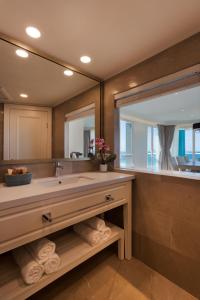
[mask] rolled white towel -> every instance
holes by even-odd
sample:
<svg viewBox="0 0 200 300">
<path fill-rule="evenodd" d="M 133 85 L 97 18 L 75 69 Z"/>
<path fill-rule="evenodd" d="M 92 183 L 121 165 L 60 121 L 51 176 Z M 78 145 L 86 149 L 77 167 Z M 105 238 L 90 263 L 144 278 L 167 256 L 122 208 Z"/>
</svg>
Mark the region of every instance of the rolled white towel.
<svg viewBox="0 0 200 300">
<path fill-rule="evenodd" d="M 59 256 L 55 253 L 54 254 L 53 253 L 44 264 L 44 270 L 46 274 L 50 274 L 57 271 L 58 270 L 60 265 L 60 261 L 61 261 Z"/>
<path fill-rule="evenodd" d="M 36 240 L 34 241 L 26 245 L 26 246 L 28 250 L 34 258 L 38 262 L 41 264 L 48 260 L 48 258 L 52 256 L 52 254 L 54 254 L 56 247 L 55 243 L 51 241 L 46 238 L 42 238 L 38 240 Z"/>
<path fill-rule="evenodd" d="M 92 228 L 96 230 L 100 231 L 104 229 L 106 225 L 105 226 L 105 221 L 102 219 L 98 217 L 93 217 L 89 219 L 84 221 L 84 223 L 88 225 Z"/>
<path fill-rule="evenodd" d="M 95 230 L 83 223 L 78 223 L 80 224 L 75 224 L 73 227 L 74 231 L 82 238 L 92 246 L 96 245 L 97 244 L 101 241 L 101 233 L 99 231 Z"/>
<path fill-rule="evenodd" d="M 106 226 L 100 231 L 101 237 L 102 240 L 106 240 L 110 237 L 111 233 L 111 228 L 107 226 Z"/>
<path fill-rule="evenodd" d="M 44 272 L 44 266 L 35 261 L 31 255 L 26 249 L 26 248 L 22 246 L 22 247 L 15 249 L 12 253 L 15 261 L 19 267 L 20 269 L 21 274 L 25 283 L 30 284 L 37 283 L 35 282 L 39 281 L 42 276 Z"/>
</svg>

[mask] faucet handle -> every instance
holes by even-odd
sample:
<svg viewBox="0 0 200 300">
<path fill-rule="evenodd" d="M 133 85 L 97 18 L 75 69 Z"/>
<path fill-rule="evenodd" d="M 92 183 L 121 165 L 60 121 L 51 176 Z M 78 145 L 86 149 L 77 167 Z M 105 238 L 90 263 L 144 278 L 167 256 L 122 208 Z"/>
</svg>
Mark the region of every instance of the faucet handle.
<svg viewBox="0 0 200 300">
<path fill-rule="evenodd" d="M 56 168 L 60 168 L 63 169 L 64 168 L 60 161 L 56 161 Z"/>
</svg>

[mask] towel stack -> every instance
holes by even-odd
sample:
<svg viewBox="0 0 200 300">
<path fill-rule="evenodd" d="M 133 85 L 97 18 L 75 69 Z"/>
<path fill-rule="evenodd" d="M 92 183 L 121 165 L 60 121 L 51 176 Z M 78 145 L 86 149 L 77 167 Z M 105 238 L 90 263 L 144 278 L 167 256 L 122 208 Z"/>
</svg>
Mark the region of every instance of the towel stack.
<svg viewBox="0 0 200 300">
<path fill-rule="evenodd" d="M 31 255 L 26 249 L 23 245 L 22 247 L 18 248 L 13 251 L 13 256 L 15 261 L 18 265 L 19 266 L 22 277 L 27 284 L 32 284 L 40 280 L 44 272 L 44 266 L 36 262 Z"/>
<path fill-rule="evenodd" d="M 111 229 L 107 226 L 106 225 L 104 220 L 100 218 L 96 217 L 94 217 L 87 220 L 73 226 L 74 231 L 82 238 L 92 246 L 94 246 L 101 242 L 103 239 L 103 241 L 107 239 L 108 239 L 111 234 Z"/>
<path fill-rule="evenodd" d="M 39 264 L 44 266 L 44 271 L 47 275 L 48 274 L 52 273 L 58 270 L 60 263 L 60 258 L 55 252 L 56 247 L 55 243 L 51 241 L 46 238 L 42 238 L 42 239 L 37 240 L 30 243 L 26 245 L 27 250 L 30 252 L 35 261 L 37 261 Z"/>
<path fill-rule="evenodd" d="M 13 256 L 16 262 L 20 268 L 21 274 L 26 284 L 30 284 L 35 283 L 42 277 L 43 273 L 49 274 L 57 271 L 60 265 L 60 258 L 55 252 L 56 244 L 46 238 L 41 239 L 37 240 L 30 243 L 17 249 L 13 250 Z"/>
</svg>

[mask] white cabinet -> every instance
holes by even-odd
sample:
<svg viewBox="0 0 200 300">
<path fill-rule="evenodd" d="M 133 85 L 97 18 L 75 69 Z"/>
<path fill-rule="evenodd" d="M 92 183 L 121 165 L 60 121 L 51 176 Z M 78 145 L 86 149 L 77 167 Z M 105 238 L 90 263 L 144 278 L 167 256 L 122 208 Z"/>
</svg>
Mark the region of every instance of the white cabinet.
<svg viewBox="0 0 200 300">
<path fill-rule="evenodd" d="M 114 242 L 118 241 L 118 253 L 119 259 L 123 259 L 125 253 L 125 258 L 131 259 L 131 197 L 132 183 L 130 179 L 126 181 L 104 187 L 90 188 L 86 191 L 82 192 L 76 192 L 70 195 L 67 192 L 59 196 L 49 194 L 49 198 L 35 203 L 28 203 L 18 207 L 16 211 L 10 210 L 1 211 L 0 226 L 0 264 L 0 280 L 4 282 L 0 289 L 0 297 L 5 300 L 24 299 L 30 296 L 56 279 Z M 73 232 L 65 232 L 54 237 L 57 247 L 56 251 L 60 255 L 62 263 L 60 269 L 55 273 L 48 275 L 44 275 L 40 281 L 32 285 L 26 285 L 21 278 L 17 270 L 17 267 L 10 258 L 8 251 L 34 240 L 59 231 L 84 220 L 112 209 L 119 206 L 123 206 L 124 222 L 124 228 L 120 228 L 112 224 L 109 224 L 112 230 L 112 234 L 106 241 L 102 241 L 95 246 L 91 246 L 85 242 Z"/>
</svg>

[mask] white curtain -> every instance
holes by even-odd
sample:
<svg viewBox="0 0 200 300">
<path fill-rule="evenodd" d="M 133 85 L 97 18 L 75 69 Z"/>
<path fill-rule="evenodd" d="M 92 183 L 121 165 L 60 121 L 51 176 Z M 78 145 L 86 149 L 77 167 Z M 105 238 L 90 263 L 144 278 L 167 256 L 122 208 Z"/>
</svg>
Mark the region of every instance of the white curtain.
<svg viewBox="0 0 200 300">
<path fill-rule="evenodd" d="M 174 137 L 175 125 L 158 125 L 158 133 L 161 151 L 160 152 L 160 156 L 159 161 L 160 169 L 165 170 L 173 170 L 173 163 L 171 154 L 170 149 L 172 144 L 173 138 Z"/>
</svg>

